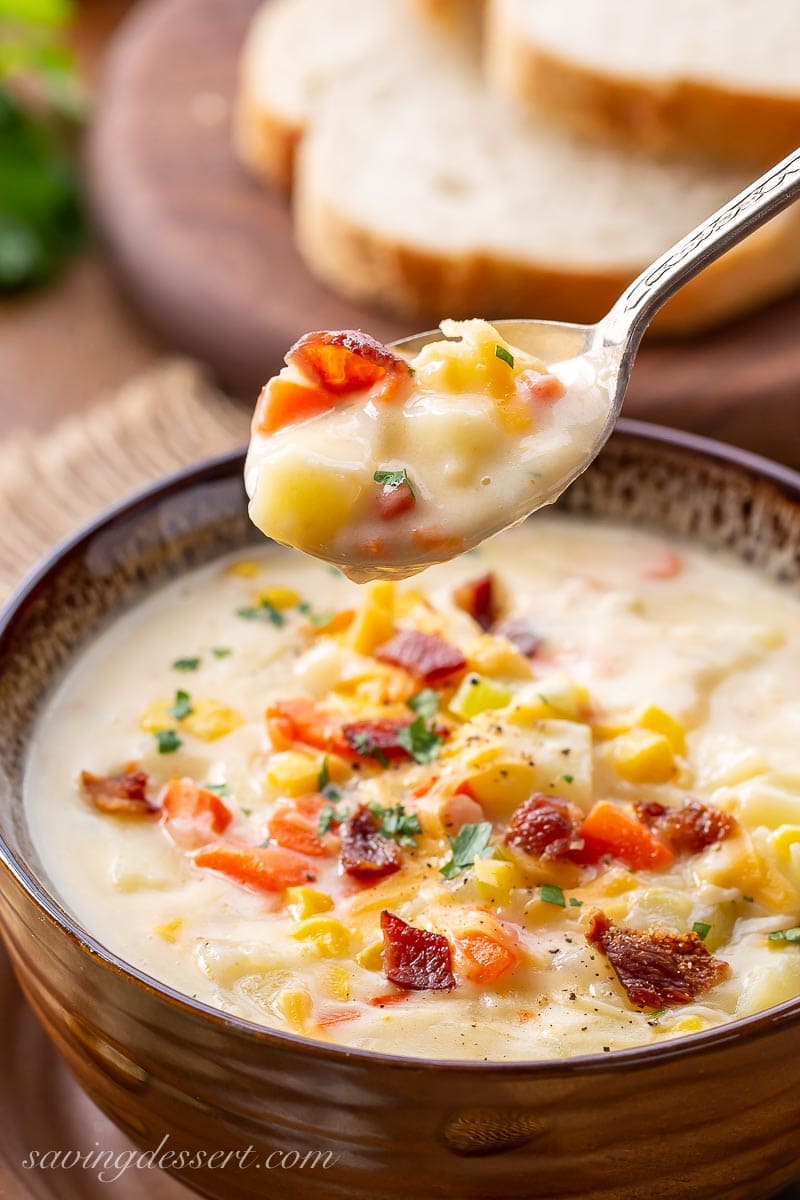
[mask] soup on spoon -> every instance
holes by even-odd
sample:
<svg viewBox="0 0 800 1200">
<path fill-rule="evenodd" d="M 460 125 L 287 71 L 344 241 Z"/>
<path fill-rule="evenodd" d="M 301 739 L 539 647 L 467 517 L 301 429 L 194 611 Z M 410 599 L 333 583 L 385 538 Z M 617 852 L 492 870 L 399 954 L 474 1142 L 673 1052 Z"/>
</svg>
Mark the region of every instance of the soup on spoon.
<svg viewBox="0 0 800 1200">
<path fill-rule="evenodd" d="M 351 579 L 400 578 L 463 553 L 555 498 L 590 460 L 612 416 L 616 361 L 588 355 L 547 363 L 508 341 L 486 320 L 442 321 L 443 339 L 428 343 L 411 361 L 359 331 L 311 333 L 300 339 L 286 355 L 286 367 L 264 387 L 255 412 L 245 477 L 253 522 L 269 537 L 339 566 Z"/>
</svg>

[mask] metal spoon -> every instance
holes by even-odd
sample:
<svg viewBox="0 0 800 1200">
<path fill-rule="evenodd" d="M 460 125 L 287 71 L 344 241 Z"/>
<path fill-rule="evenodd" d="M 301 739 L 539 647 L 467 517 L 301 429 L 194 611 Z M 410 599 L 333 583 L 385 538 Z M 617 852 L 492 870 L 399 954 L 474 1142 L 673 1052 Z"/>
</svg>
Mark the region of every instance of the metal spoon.
<svg viewBox="0 0 800 1200">
<path fill-rule="evenodd" d="M 491 322 L 509 343 L 538 356 L 553 368 L 579 358 L 590 361 L 609 394 L 608 417 L 590 451 L 563 476 L 552 482 L 548 491 L 538 491 L 531 511 L 551 502 L 586 469 L 608 439 L 621 410 L 633 364 L 645 330 L 659 309 L 681 288 L 715 260 L 800 197 L 800 147 L 667 250 L 632 282 L 607 314 L 595 325 L 533 320 L 507 320 Z M 442 339 L 441 332 L 435 330 L 394 342 L 392 348 L 410 359 L 430 342 Z M 484 531 L 484 537 L 507 526 L 509 518 L 499 511 L 496 529 Z"/>
</svg>

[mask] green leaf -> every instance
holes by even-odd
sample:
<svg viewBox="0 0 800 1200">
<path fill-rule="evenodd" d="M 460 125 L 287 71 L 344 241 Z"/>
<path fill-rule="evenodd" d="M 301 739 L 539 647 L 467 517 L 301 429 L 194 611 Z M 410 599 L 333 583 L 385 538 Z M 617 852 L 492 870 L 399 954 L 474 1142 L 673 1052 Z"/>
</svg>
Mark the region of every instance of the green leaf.
<svg viewBox="0 0 800 1200">
<path fill-rule="evenodd" d="M 187 657 L 177 659 L 173 661 L 172 666 L 174 670 L 185 672 L 189 672 L 197 670 L 201 664 L 201 657 Z"/>
<path fill-rule="evenodd" d="M 400 745 L 418 762 L 422 764 L 430 763 L 436 758 L 445 739 L 433 729 L 427 725 L 423 716 L 418 716 L 409 726 L 398 730 L 397 739 Z"/>
<path fill-rule="evenodd" d="M 700 940 L 704 941 L 711 929 L 711 924 L 704 922 L 695 922 L 692 927 L 692 931 L 697 935 Z"/>
<path fill-rule="evenodd" d="M 514 369 L 515 361 L 513 355 L 504 347 L 499 344 L 495 344 L 495 357 L 506 363 L 510 368 Z"/>
<path fill-rule="evenodd" d="M 410 482 L 406 468 L 402 468 L 397 470 L 380 469 L 375 471 L 373 478 L 375 482 L 393 489 L 406 484 L 413 497 L 415 495 L 414 490 Z"/>
<path fill-rule="evenodd" d="M 345 807 L 338 809 L 332 804 L 324 805 L 320 811 L 317 828 L 317 833 L 320 838 L 326 834 L 333 824 L 340 825 L 346 821 L 349 815 L 349 810 Z"/>
<path fill-rule="evenodd" d="M 582 907 L 584 902 L 574 897 L 570 897 L 569 901 L 569 905 L 573 907 Z"/>
<path fill-rule="evenodd" d="M 489 846 L 492 830 L 490 821 L 463 825 L 455 838 L 448 836 L 452 856 L 440 869 L 440 873 L 447 879 L 453 878 L 472 865 L 475 858 L 484 855 Z"/>
<path fill-rule="evenodd" d="M 267 600 L 262 600 L 258 607 L 248 606 L 237 610 L 237 615 L 242 619 L 269 623 L 279 628 L 285 624 L 285 616 Z"/>
<path fill-rule="evenodd" d="M 768 935 L 768 939 L 772 941 L 784 941 L 795 944 L 800 943 L 800 927 L 793 927 L 789 929 L 774 931 Z"/>
<path fill-rule="evenodd" d="M 414 813 L 407 813 L 403 804 L 399 803 L 392 807 L 385 807 L 375 802 L 369 805 L 370 811 L 379 823 L 379 833 L 384 837 L 397 840 L 400 845 L 408 847 L 415 845 L 415 838 L 422 834 L 422 829 L 418 815 Z"/>
<path fill-rule="evenodd" d="M 416 693 L 409 698 L 406 705 L 419 716 L 427 720 L 433 719 L 437 714 L 439 706 L 439 695 L 434 689 L 426 688 Z"/>
<path fill-rule="evenodd" d="M 175 701 L 168 711 L 177 720 L 182 720 L 193 712 L 190 696 L 186 691 L 178 690 L 175 695 Z"/>
<path fill-rule="evenodd" d="M 230 656 L 233 652 L 231 648 L 227 647 L 213 647 L 212 652 L 213 656 L 218 659 L 222 659 Z"/>
<path fill-rule="evenodd" d="M 231 788 L 227 782 L 222 782 L 220 783 L 207 783 L 203 785 L 204 789 L 221 797 L 225 797 L 231 795 Z"/>
<path fill-rule="evenodd" d="M 389 760 L 384 752 L 373 740 L 367 731 L 358 732 L 353 735 L 350 743 L 355 751 L 362 756 L 373 758 L 384 768 L 389 767 Z"/>
<path fill-rule="evenodd" d="M 562 907 L 566 907 L 565 897 L 562 889 L 556 885 L 544 884 L 540 890 L 540 897 L 543 902 Z"/>
<path fill-rule="evenodd" d="M 323 756 L 318 774 L 317 787 L 318 792 L 323 793 L 330 783 L 329 766 L 329 755 L 326 751 Z"/>
<path fill-rule="evenodd" d="M 183 745 L 182 741 L 173 730 L 160 730 L 155 733 L 159 754 L 168 754 L 176 751 Z"/>
</svg>

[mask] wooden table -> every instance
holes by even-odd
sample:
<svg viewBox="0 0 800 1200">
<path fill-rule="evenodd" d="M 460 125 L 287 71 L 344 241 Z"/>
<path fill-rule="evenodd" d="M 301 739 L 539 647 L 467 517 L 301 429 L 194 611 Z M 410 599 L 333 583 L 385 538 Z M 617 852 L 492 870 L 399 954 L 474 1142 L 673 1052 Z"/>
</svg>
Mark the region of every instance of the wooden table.
<svg viewBox="0 0 800 1200">
<path fill-rule="evenodd" d="M 0 301 L 0 437 L 22 427 L 43 431 L 67 413 L 84 409 L 155 361 L 165 348 L 130 309 L 115 282 L 100 250 L 95 246 L 74 261 L 53 283 L 11 299 Z M 75 46 L 84 73 L 91 86 L 101 71 L 103 49 L 115 25 L 136 0 L 80 0 L 74 36 Z"/>
</svg>

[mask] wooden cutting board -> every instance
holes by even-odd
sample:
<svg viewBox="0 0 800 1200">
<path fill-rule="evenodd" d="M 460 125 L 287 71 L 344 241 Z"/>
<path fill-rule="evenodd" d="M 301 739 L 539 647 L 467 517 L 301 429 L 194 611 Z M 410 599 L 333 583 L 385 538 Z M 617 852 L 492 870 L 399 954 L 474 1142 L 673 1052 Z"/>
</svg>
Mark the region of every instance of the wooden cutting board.
<svg viewBox="0 0 800 1200">
<path fill-rule="evenodd" d="M 132 299 L 169 343 L 209 363 L 223 383 L 250 402 L 294 339 L 309 328 L 364 327 L 384 341 L 416 331 L 415 325 L 348 304 L 312 280 L 294 249 L 286 199 L 257 187 L 238 166 L 230 147 L 230 118 L 238 49 L 258 0 L 143 0 L 123 24 L 112 47 L 89 146 L 88 169 L 91 199 L 102 236 Z M 718 332 L 692 341 L 647 344 L 634 371 L 626 404 L 626 414 L 711 435 L 800 466 L 800 295 Z"/>
</svg>

